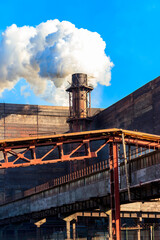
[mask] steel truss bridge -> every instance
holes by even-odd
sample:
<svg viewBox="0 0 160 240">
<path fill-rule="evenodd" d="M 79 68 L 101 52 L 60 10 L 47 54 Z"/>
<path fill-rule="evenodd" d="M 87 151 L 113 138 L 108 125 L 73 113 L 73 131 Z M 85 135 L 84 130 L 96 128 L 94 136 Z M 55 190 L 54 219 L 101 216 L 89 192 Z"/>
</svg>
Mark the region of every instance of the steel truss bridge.
<svg viewBox="0 0 160 240">
<path fill-rule="evenodd" d="M 0 205 L 0 211 L 3 215 L 8 208 L 17 201 L 28 198 L 32 201 L 32 197 L 31 196 L 39 194 L 43 192 L 50 191 L 50 189 L 66 185 L 69 183 L 74 182 L 77 187 L 76 182 L 82 179 L 86 179 L 85 182 L 92 175 L 98 178 L 98 173 L 103 173 L 103 182 L 108 181 L 107 186 L 109 186 L 109 193 L 104 188 L 105 195 L 100 193 L 94 198 L 90 198 L 86 201 L 81 201 L 69 204 L 69 202 L 64 203 L 45 210 L 52 214 L 63 213 L 72 213 L 77 211 L 80 209 L 96 209 L 102 201 L 104 206 L 111 208 L 112 224 L 112 239 L 121 240 L 120 214 L 120 204 L 139 200 L 143 199 L 144 200 L 160 197 L 160 191 L 159 187 L 160 179 L 160 174 L 150 181 L 146 179 L 143 183 L 132 184 L 131 174 L 133 169 L 152 167 L 152 165 L 159 166 L 160 162 L 160 156 L 159 152 L 160 146 L 160 136 L 138 132 L 119 129 L 113 128 L 115 129 L 108 129 L 65 134 L 15 139 L 0 140 L 0 151 L 3 153 L 4 159 L 0 161 L 0 169 L 9 168 L 30 166 L 40 164 L 44 164 L 87 159 L 95 159 L 99 156 L 99 152 L 107 146 L 108 152 L 104 151 L 103 156 L 105 153 L 108 157 L 108 161 L 99 161 L 98 163 L 81 170 L 54 180 L 51 185 L 48 183 L 30 190 L 24 191 L 23 196 L 17 197 L 11 201 L 3 203 L 2 206 L 4 210 L 2 211 Z M 47 147 L 40 158 L 37 152 L 45 147 Z M 119 181 L 125 180 L 125 185 L 121 190 Z M 120 180 L 119 171 L 121 171 L 125 177 Z M 45 212 L 36 209 L 34 214 Z M 3 222 L 7 216 L 0 219 Z"/>
</svg>

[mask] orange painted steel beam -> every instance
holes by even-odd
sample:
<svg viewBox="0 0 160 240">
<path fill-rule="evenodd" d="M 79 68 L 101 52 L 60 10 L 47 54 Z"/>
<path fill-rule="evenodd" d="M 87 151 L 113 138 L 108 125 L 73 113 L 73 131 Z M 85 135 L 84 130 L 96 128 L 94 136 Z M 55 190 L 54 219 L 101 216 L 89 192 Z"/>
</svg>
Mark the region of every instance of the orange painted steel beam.
<svg viewBox="0 0 160 240">
<path fill-rule="evenodd" d="M 154 148 L 160 149 L 160 145 L 159 141 L 150 141 L 138 139 L 125 138 L 125 141 L 127 145 L 136 145 L 134 146 L 138 145 L 140 147 L 149 147 L 153 149 Z M 110 140 L 110 142 L 115 142 L 120 143 L 122 142 L 122 138 L 120 137 L 111 137 Z"/>
<path fill-rule="evenodd" d="M 110 193 L 111 205 L 111 210 L 112 228 L 112 238 L 115 240 L 121 240 L 121 233 L 120 214 L 120 203 L 119 186 L 118 161 L 118 153 L 117 144 L 115 143 L 111 143 L 110 146 L 110 159 L 109 163 L 110 171 L 110 189 L 111 195 Z"/>
<path fill-rule="evenodd" d="M 152 141 L 158 143 L 160 143 L 160 136 L 158 135 L 149 134 L 140 132 L 126 130 L 114 128 L 110 129 L 106 129 L 90 131 L 81 132 L 71 133 L 62 134 L 54 135 L 32 137 L 24 138 L 20 138 L 8 139 L 0 140 L 0 147 L 4 146 L 23 145 L 26 143 L 27 144 L 31 144 L 31 142 L 42 143 L 44 144 L 45 143 L 52 141 L 58 142 L 60 140 L 67 141 L 71 140 L 70 141 L 81 139 L 86 139 L 91 138 L 92 140 L 95 136 L 96 138 L 101 137 L 108 137 L 112 136 L 117 137 L 121 137 L 123 131 L 125 138 L 127 138 L 137 140 L 139 141 L 140 139 L 143 140 L 151 142 Z"/>
<path fill-rule="evenodd" d="M 126 144 L 140 146 L 146 146 L 152 148 L 160 148 L 160 136 L 149 134 L 119 129 L 113 128 L 115 129 L 109 129 L 90 131 L 74 133 L 61 134 L 57 135 L 43 136 L 15 139 L 10 139 L 0 140 L 0 151 L 3 152 L 4 160 L 0 161 L 0 168 L 19 167 L 35 165 L 40 164 L 54 163 L 67 161 L 82 160 L 97 157 L 98 152 L 103 148 L 109 143 L 113 142 L 120 143 L 122 142 L 122 132 L 125 136 L 125 140 Z M 45 146 L 49 146 L 52 148 L 42 155 L 40 158 L 37 157 L 36 152 L 39 147 L 43 147 Z M 91 142 L 100 140 L 105 140 L 101 144 L 96 150 L 92 151 L 91 148 Z M 64 144 L 72 144 L 73 148 L 68 154 L 64 153 Z M 47 159 L 50 153 L 55 151 L 59 152 L 58 153 L 58 157 L 55 159 Z M 85 151 L 83 156 L 78 156 L 78 150 L 85 145 Z M 30 152 L 31 157 L 30 158 L 25 155 Z M 21 152 L 17 153 L 16 148 Z M 12 159 L 10 158 L 12 155 Z"/>
<path fill-rule="evenodd" d="M 97 157 L 97 152 L 108 143 L 102 145 L 95 151 L 91 152 L 90 145 L 90 141 L 88 141 L 88 140 L 81 143 L 76 147 L 68 154 L 64 154 L 64 150 L 63 149 L 64 145 L 63 142 L 58 142 L 57 144 L 53 145 L 51 149 L 46 152 L 41 158 L 37 158 L 36 155 L 36 145 L 34 146 L 23 146 L 23 148 L 27 148 L 26 149 L 19 153 L 16 152 L 14 148 L 4 148 L 3 150 L 4 158 L 4 162 L 0 162 L 0 168 L 8 168 L 21 167 L 34 165 L 41 164 L 54 163 L 68 161 L 79 160 L 83 160 L 88 158 Z M 83 156 L 71 156 L 75 153 L 84 145 L 85 145 L 87 150 L 86 153 L 85 152 Z M 56 150 L 57 148 L 58 150 L 58 158 L 49 160 L 45 160 L 45 158 L 49 156 L 48 155 Z M 30 151 L 31 151 L 31 158 L 25 157 L 25 154 Z M 13 158 L 14 156 L 14 160 L 9 161 L 9 157 L 8 154 Z M 24 161 L 20 163 L 19 162 L 19 161 Z"/>
</svg>

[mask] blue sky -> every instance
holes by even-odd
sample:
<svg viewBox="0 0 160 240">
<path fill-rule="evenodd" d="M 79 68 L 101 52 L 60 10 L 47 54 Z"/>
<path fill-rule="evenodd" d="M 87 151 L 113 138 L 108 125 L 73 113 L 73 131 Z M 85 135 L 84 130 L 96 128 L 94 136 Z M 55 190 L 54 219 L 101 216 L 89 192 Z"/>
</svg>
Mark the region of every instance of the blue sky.
<svg viewBox="0 0 160 240">
<path fill-rule="evenodd" d="M 7 0 L 5 1 L 0 1 L 0 32 L 3 32 L 6 28 L 14 23 L 20 27 L 26 25 L 35 26 L 50 19 L 66 20 L 72 22 L 78 28 L 85 28 L 89 30 L 98 32 L 106 43 L 106 52 L 110 57 L 114 64 L 112 71 L 111 85 L 108 87 L 101 86 L 99 85 L 95 93 L 93 91 L 93 105 L 100 107 L 105 108 L 129 94 L 156 77 L 160 75 L 159 59 L 160 53 L 159 41 L 160 35 L 160 22 L 159 18 L 160 10 L 160 0 L 112 0 L 80 0 L 74 1 L 70 0 L 66 1 L 65 0 L 57 1 L 52 0 L 38 1 L 25 0 L 21 1 L 15 0 Z M 35 96 L 30 87 L 25 80 L 21 80 L 11 91 L 6 90 L 0 99 L 0 102 L 11 103 L 22 103 L 46 105 L 53 105 L 50 103 L 46 102 L 39 97 Z M 31 92 L 26 96 L 23 95 L 21 89 L 22 85 L 26 86 L 24 91 Z M 95 96 L 98 92 L 99 98 L 95 103 Z"/>
</svg>

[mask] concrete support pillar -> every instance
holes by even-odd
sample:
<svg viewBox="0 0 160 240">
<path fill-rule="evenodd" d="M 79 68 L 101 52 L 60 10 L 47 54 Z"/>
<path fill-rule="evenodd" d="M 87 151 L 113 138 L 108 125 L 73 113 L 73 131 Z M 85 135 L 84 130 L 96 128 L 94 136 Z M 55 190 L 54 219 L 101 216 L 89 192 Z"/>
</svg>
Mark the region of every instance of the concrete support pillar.
<svg viewBox="0 0 160 240">
<path fill-rule="evenodd" d="M 151 240 L 153 240 L 153 226 L 150 226 L 150 232 Z"/>
<path fill-rule="evenodd" d="M 14 233 L 15 238 L 13 239 L 18 240 L 18 229 L 16 229 L 15 228 Z"/>
<path fill-rule="evenodd" d="M 70 233 L 70 221 L 66 221 L 66 228 L 67 236 L 67 240 L 70 240 L 70 236 L 71 238 Z"/>
<path fill-rule="evenodd" d="M 110 209 L 108 212 L 107 210 L 107 214 L 109 217 L 109 240 L 110 240 L 114 239 L 112 237 L 112 214 L 111 216 L 112 213 Z"/>
<path fill-rule="evenodd" d="M 74 221 L 72 225 L 73 229 L 73 240 L 76 240 L 76 221 Z"/>
<path fill-rule="evenodd" d="M 43 219 L 39 221 L 34 223 L 37 227 L 36 236 L 37 240 L 41 240 L 41 229 L 40 228 L 42 224 L 46 223 L 46 218 Z"/>
<path fill-rule="evenodd" d="M 3 239 L 3 229 L 0 229 L 0 239 Z"/>
<path fill-rule="evenodd" d="M 40 227 L 37 227 L 36 232 L 36 238 L 37 240 L 41 240 L 41 231 Z"/>
<path fill-rule="evenodd" d="M 137 236 L 137 240 L 141 240 L 141 235 L 140 228 L 140 224 L 138 224 Z"/>
<path fill-rule="evenodd" d="M 130 240 L 128 238 L 128 230 L 126 226 L 126 240 Z"/>
</svg>

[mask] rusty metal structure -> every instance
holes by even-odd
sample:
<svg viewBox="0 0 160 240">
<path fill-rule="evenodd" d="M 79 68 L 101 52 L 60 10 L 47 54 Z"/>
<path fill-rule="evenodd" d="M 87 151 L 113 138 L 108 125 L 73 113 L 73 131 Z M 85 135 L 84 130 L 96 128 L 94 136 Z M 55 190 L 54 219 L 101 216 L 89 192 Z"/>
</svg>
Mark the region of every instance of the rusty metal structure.
<svg viewBox="0 0 160 240">
<path fill-rule="evenodd" d="M 108 148 L 108 160 L 103 163 L 100 159 L 96 165 L 89 166 L 82 171 L 75 167 L 76 171 L 67 175 L 54 180 L 54 186 L 91 174 L 93 174 L 95 169 L 98 171 L 108 168 L 110 172 L 110 197 L 111 219 L 111 233 L 112 239 L 121 240 L 120 203 L 120 196 L 123 196 L 120 191 L 119 182 L 119 169 L 120 165 L 124 167 L 124 172 L 126 177 L 127 195 L 124 196 L 125 201 L 131 202 L 133 190 L 130 186 L 131 164 L 131 160 L 133 160 L 132 165 L 134 165 L 135 157 L 132 156 L 143 156 L 146 152 L 158 150 L 160 149 L 160 136 L 149 134 L 113 128 L 111 129 L 104 129 L 84 132 L 88 128 L 91 121 L 90 117 L 91 103 L 91 92 L 94 88 L 88 85 L 87 75 L 82 73 L 72 74 L 72 82 L 69 88 L 65 89 L 69 94 L 69 117 L 67 121 L 69 124 L 70 133 L 64 134 L 42 136 L 38 136 L 38 124 L 36 132 L 37 136 L 25 138 L 10 139 L 0 140 L 0 152 L 3 154 L 4 158 L 0 163 L 0 169 L 22 167 L 70 161 L 70 162 L 79 161 L 83 161 L 87 159 L 91 161 L 99 156 L 99 152 L 107 146 Z M 41 191 L 48 187 L 47 183 L 43 186 L 38 186 L 34 189 L 31 189 L 24 192 L 24 197 Z M 101 118 L 103 128 L 105 116 L 106 115 L 102 113 L 96 120 L 98 123 Z M 113 118 L 111 116 L 109 122 L 112 128 Z M 114 115 L 116 112 L 113 107 L 113 114 L 111 110 L 109 115 Z M 120 157 L 120 145 L 124 156 Z M 156 157 L 157 152 L 154 156 L 157 162 L 159 157 Z M 147 158 L 153 160 L 153 156 Z M 131 104 L 132 102 L 133 95 L 131 96 Z M 152 123 L 149 118 L 148 122 Z M 124 104 L 121 104 L 122 109 Z M 4 132 L 4 139 L 5 137 L 5 130 Z M 139 111 L 141 115 L 141 109 Z"/>
<path fill-rule="evenodd" d="M 10 139 L 0 140 L 0 151 L 3 152 L 4 160 L 0 161 L 0 169 L 20 167 L 41 164 L 54 163 L 66 161 L 70 161 L 88 159 L 97 157 L 98 152 L 108 144 L 110 144 L 112 150 L 110 154 L 112 157 L 117 150 L 114 146 L 114 144 L 123 143 L 128 145 L 137 145 L 142 147 L 148 146 L 151 148 L 160 148 L 160 136 L 144 133 L 137 132 L 126 130 L 119 129 L 113 128 L 115 129 L 109 129 L 89 131 L 83 132 L 54 135 L 33 137 L 28 138 Z M 37 157 L 36 153 L 40 148 L 45 146 L 50 146 L 50 150 L 45 153 L 44 152 L 42 157 Z M 91 146 L 92 142 L 105 140 L 98 145 L 96 150 L 92 150 Z M 73 156 L 82 147 L 86 148 L 82 156 Z M 50 160 L 47 159 L 50 153 L 57 150 L 54 158 Z M 71 150 L 64 148 L 68 144 L 72 144 L 75 148 Z M 26 157 L 26 153 L 30 152 L 30 157 Z M 124 143 L 123 138 L 123 133 L 125 137 L 125 143 Z M 65 152 L 69 150 L 71 152 Z M 114 157 L 117 158 L 117 156 Z"/>
<path fill-rule="evenodd" d="M 70 132 L 76 132 L 85 131 L 87 128 L 90 121 L 89 116 L 90 118 L 91 100 L 91 92 L 93 89 L 93 87 L 89 86 L 88 85 L 87 75 L 82 73 L 77 73 L 72 75 L 72 83 L 70 87 L 65 90 L 70 93 L 69 94 L 69 117 L 67 121 L 69 124 L 70 128 Z"/>
<path fill-rule="evenodd" d="M 96 158 L 101 150 L 108 144 L 109 154 L 110 182 L 110 201 L 111 205 L 112 227 L 112 231 L 113 239 L 121 240 L 120 213 L 120 206 L 119 183 L 119 175 L 118 171 L 119 161 L 118 145 L 121 144 L 123 147 L 123 156 L 125 169 L 126 179 L 128 178 L 128 161 L 126 158 L 127 154 L 126 145 L 129 152 L 130 147 L 136 146 L 136 152 L 142 154 L 143 148 L 151 149 L 156 150 L 160 149 L 160 136 L 138 132 L 131 131 L 119 129 L 114 129 L 109 129 L 72 133 L 55 135 L 34 137 L 29 138 L 15 139 L 8 139 L 0 141 L 0 150 L 4 155 L 4 160 L 0 162 L 0 168 L 2 169 L 6 168 L 21 167 L 35 165 L 40 164 L 55 163 L 59 162 L 79 160 Z M 45 146 L 49 146 L 51 148 L 40 157 L 37 157 L 36 152 L 37 154 L 38 149 Z M 83 155 L 79 156 L 75 155 L 78 150 L 84 147 Z M 131 200 L 129 182 L 127 182 L 128 200 Z M 48 160 L 49 154 L 57 150 L 55 154 L 53 159 Z M 65 147 L 70 144 L 74 147 L 68 153 L 68 148 Z M 96 141 L 96 148 L 93 146 Z M 130 152 L 128 156 L 131 156 Z M 26 154 L 31 153 L 28 155 Z"/>
</svg>

